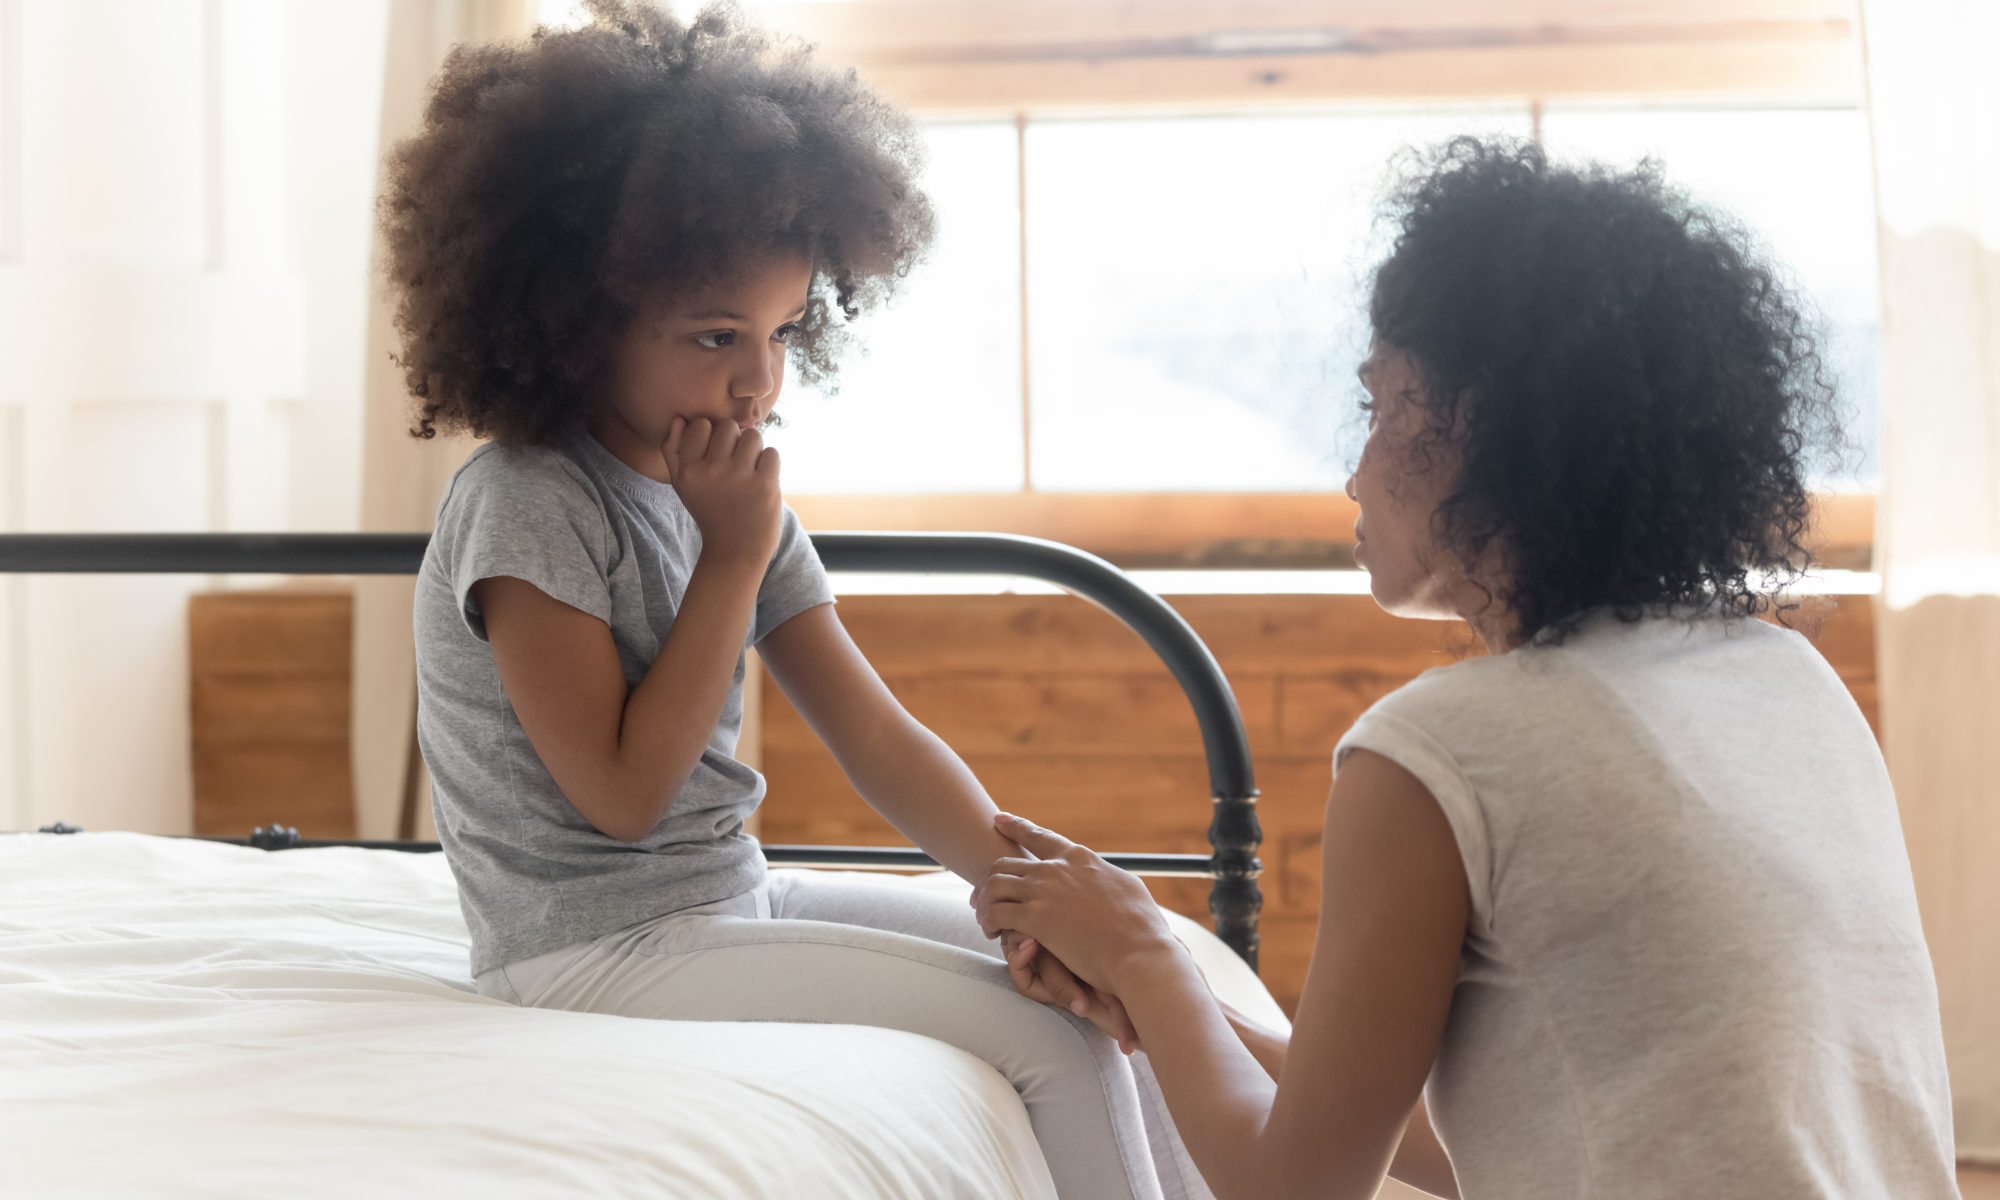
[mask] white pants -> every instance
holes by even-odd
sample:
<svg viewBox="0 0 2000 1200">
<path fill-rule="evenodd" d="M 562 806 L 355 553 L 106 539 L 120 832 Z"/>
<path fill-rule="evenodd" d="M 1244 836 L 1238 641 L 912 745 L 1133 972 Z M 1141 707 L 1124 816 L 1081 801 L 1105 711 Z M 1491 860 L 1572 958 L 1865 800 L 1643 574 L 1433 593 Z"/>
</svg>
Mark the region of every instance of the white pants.
<svg viewBox="0 0 2000 1200">
<path fill-rule="evenodd" d="M 1208 1200 L 1211 1196 L 1175 1131 L 1143 1053 L 1128 1058 L 1087 1020 L 1016 994 L 996 940 L 984 937 L 968 905 L 951 896 L 827 872 L 775 871 L 753 893 L 674 913 L 609 935 L 482 973 L 476 982 L 481 994 L 530 1006 L 679 1020 L 773 1021 L 860 1024 L 916 1032 L 966 1050 L 995 1067 L 1019 1093 L 1062 1200 Z"/>
</svg>

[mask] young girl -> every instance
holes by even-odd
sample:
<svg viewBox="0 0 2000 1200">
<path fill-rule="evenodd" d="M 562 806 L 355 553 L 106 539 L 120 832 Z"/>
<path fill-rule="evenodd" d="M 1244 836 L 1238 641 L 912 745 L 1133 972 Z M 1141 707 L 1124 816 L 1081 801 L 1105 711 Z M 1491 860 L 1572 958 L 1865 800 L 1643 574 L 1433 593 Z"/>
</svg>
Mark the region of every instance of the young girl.
<svg viewBox="0 0 2000 1200">
<path fill-rule="evenodd" d="M 441 424 L 492 437 L 458 471 L 442 502 L 416 596 L 420 745 L 433 776 L 436 825 L 461 892 L 479 990 L 516 1003 L 663 1018 L 862 1023 L 928 1034 L 985 1058 L 1019 1090 L 1060 1195 L 1081 1199 L 1206 1195 L 1138 1066 L 1092 1023 L 1118 1032 L 1123 1014 L 1029 944 L 1010 967 L 961 903 L 811 871 L 770 875 L 744 824 L 764 794 L 764 779 L 733 757 L 742 717 L 743 654 L 751 644 L 863 796 L 918 845 L 970 882 L 1017 848 L 992 830 L 993 804 L 961 761 L 899 706 L 841 628 L 820 561 L 780 494 L 778 454 L 761 444 L 791 359 L 810 381 L 828 377 L 839 342 L 832 309 L 851 317 L 887 292 L 927 245 L 932 217 L 915 184 L 916 139 L 906 120 L 855 83 L 763 38 L 728 10 L 709 10 L 688 26 L 641 4 L 602 0 L 588 28 L 452 52 L 418 134 L 393 155 L 382 213 L 421 437 Z"/>
<path fill-rule="evenodd" d="M 974 897 L 986 928 L 1025 932 L 1125 1002 L 1196 1162 L 1219 1197 L 1371 1197 L 1387 1171 L 1437 1196 L 1570 1198 L 1833 1197 L 1939 1200 L 1954 1196 L 1952 1128 L 1938 1006 L 1893 795 L 1871 731 L 1840 681 L 1803 636 L 1753 617 L 1769 606 L 1752 573 L 1802 569 L 1808 501 L 1800 454 L 1829 423 L 1831 397 L 1800 311 L 1730 225 L 1664 187 L 1653 169 L 1624 174 L 1550 166 L 1538 149 L 1459 140 L 1422 164 L 1398 196 L 1399 236 L 1373 283 L 1374 350 L 1362 370 L 1371 432 L 1347 493 L 1359 503 L 1355 552 L 1382 607 L 1401 616 L 1468 620 L 1491 654 L 1428 672 L 1368 710 L 1341 740 L 1325 821 L 1322 917 L 1290 1041 L 1220 1012 L 1135 880 L 1058 836 L 1006 817 L 998 828 L 1044 860 L 1000 862 Z"/>
</svg>

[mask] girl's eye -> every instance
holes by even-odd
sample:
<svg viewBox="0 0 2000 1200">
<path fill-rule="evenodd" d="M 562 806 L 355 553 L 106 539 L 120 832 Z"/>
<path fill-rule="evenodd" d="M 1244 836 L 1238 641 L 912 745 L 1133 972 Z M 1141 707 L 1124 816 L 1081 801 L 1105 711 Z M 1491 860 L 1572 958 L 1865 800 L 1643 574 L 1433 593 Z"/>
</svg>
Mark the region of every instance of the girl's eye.
<svg viewBox="0 0 2000 1200">
<path fill-rule="evenodd" d="M 800 328 L 796 322 L 779 327 L 773 334 L 773 340 L 784 343 L 799 332 Z"/>
<path fill-rule="evenodd" d="M 732 330 L 697 335 L 695 339 L 698 345 L 710 349 L 720 349 L 732 344 L 735 336 Z"/>
</svg>

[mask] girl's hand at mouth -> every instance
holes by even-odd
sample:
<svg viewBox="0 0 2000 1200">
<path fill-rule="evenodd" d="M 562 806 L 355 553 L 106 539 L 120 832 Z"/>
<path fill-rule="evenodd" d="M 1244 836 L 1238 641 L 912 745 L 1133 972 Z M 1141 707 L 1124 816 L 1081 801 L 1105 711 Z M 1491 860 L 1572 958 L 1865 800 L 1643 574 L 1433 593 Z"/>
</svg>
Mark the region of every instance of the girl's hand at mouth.
<svg viewBox="0 0 2000 1200">
<path fill-rule="evenodd" d="M 671 483 L 701 533 L 703 558 L 719 557 L 755 565 L 760 571 L 776 552 L 781 525 L 780 461 L 777 449 L 765 446 L 757 430 L 742 431 L 734 422 L 675 416 L 662 450 Z"/>
</svg>

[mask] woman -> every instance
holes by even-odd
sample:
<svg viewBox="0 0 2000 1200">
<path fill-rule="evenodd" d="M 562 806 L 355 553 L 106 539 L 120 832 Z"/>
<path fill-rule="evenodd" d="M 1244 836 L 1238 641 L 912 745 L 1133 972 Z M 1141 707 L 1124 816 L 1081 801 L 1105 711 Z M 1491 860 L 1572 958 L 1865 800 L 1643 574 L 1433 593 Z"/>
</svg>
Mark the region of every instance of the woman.
<svg viewBox="0 0 2000 1200">
<path fill-rule="evenodd" d="M 1666 187 L 1651 166 L 1627 174 L 1552 166 L 1537 148 L 1460 139 L 1425 159 L 1394 197 L 1399 236 L 1373 282 L 1367 445 L 1346 490 L 1359 505 L 1355 553 L 1384 609 L 1411 618 L 1467 620 L 1489 653 L 1425 674 L 1368 710 L 1340 742 L 1325 821 L 1322 911 L 1311 965 L 1289 1042 L 1220 1010 L 1137 881 L 1054 834 L 1002 814 L 997 828 L 1043 861 L 1003 860 L 973 896 L 984 928 L 1021 933 L 1124 1002 L 1195 1161 L 1218 1197 L 1370 1197 L 1387 1173 L 1442 1197 L 1953 1197 L 1950 1113 L 1937 1001 L 1891 789 L 1870 730 L 1836 676 L 1800 634 L 1754 617 L 1772 606 L 1762 587 L 1802 571 L 1808 509 L 1802 454 L 1832 430 L 1833 397 L 1802 313 L 1736 226 Z"/>
</svg>

